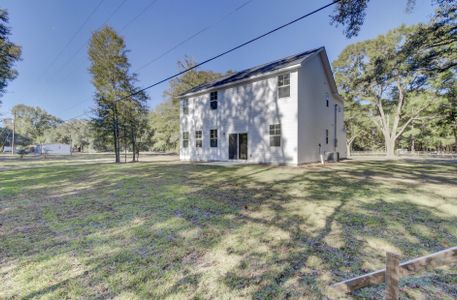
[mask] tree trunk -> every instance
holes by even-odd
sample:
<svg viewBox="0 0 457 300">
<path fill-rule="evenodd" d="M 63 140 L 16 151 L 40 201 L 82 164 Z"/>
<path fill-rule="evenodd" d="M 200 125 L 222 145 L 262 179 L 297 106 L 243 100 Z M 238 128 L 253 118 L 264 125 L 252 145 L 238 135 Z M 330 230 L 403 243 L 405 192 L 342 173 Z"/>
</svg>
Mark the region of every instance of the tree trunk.
<svg viewBox="0 0 457 300">
<path fill-rule="evenodd" d="M 457 152 L 457 128 L 453 128 L 454 140 L 455 140 L 454 145 L 454 151 Z"/>
<path fill-rule="evenodd" d="M 132 151 L 132 161 L 135 162 L 137 161 L 136 156 L 137 147 L 136 146 L 136 141 L 134 129 L 133 127 L 131 130 L 131 135 Z"/>
<path fill-rule="evenodd" d="M 114 147 L 115 157 L 115 161 L 116 163 L 120 163 L 120 158 L 118 140 L 116 125 L 114 125 L 113 128 L 113 139 Z"/>
<path fill-rule="evenodd" d="M 124 163 L 128 162 L 127 161 L 127 150 L 128 146 L 127 139 L 127 131 L 124 125 L 123 132 L 123 139 L 122 143 L 123 141 L 124 153 Z"/>
<path fill-rule="evenodd" d="M 347 157 L 350 157 L 351 155 L 352 142 L 348 142 L 347 144 L 346 142 L 347 152 Z"/>
<path fill-rule="evenodd" d="M 385 143 L 386 155 L 388 158 L 392 158 L 395 157 L 395 139 L 389 138 L 385 138 Z"/>
<path fill-rule="evenodd" d="M 120 140 L 119 133 L 119 128 L 118 124 L 117 115 L 116 105 L 114 105 L 113 114 L 113 133 L 114 141 L 115 159 L 115 163 L 120 163 L 120 143 L 119 138 Z"/>
</svg>

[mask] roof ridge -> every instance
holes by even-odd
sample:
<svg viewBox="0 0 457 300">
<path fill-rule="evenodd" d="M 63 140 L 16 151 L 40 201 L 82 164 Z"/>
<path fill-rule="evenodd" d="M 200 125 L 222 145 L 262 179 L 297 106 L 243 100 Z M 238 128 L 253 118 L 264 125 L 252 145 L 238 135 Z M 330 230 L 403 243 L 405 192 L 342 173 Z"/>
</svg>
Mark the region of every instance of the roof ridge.
<svg viewBox="0 0 457 300">
<path fill-rule="evenodd" d="M 240 81 L 249 78 L 258 73 L 262 74 L 267 72 L 270 70 L 261 70 L 266 68 L 269 66 L 273 67 L 277 64 L 281 62 L 276 70 L 281 69 L 283 65 L 287 66 L 294 62 L 294 63 L 298 61 L 301 63 L 308 58 L 310 54 L 317 53 L 322 50 L 326 51 L 325 50 L 325 46 L 319 47 L 295 54 L 290 55 L 273 61 L 248 68 L 238 71 L 234 73 L 228 74 L 219 78 L 199 85 L 190 89 L 183 93 L 179 95 L 181 97 L 191 93 L 195 93 L 199 91 L 204 90 L 221 85 L 228 83 Z M 296 59 L 292 58 L 296 57 Z M 229 79 L 233 78 L 233 80 Z M 242 74 L 247 73 L 244 75 Z"/>
</svg>

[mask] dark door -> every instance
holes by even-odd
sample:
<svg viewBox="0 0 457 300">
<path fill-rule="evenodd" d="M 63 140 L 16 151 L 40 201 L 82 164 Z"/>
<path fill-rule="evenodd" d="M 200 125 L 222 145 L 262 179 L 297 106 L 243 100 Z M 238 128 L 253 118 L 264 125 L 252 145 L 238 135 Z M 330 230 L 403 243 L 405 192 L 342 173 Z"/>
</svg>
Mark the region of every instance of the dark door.
<svg viewBox="0 0 457 300">
<path fill-rule="evenodd" d="M 237 159 L 238 157 L 237 149 L 238 147 L 238 134 L 229 134 L 229 159 Z"/>
<path fill-rule="evenodd" d="M 239 134 L 239 159 L 247 160 L 248 156 L 248 134 L 246 133 L 241 133 L 243 134 Z"/>
</svg>

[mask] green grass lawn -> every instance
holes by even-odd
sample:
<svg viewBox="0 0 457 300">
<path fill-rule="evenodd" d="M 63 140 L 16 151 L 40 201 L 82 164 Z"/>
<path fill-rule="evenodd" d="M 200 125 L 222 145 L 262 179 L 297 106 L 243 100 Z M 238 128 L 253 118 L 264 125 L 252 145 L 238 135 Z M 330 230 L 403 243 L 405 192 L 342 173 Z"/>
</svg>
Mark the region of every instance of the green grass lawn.
<svg viewBox="0 0 457 300">
<path fill-rule="evenodd" d="M 116 165 L 96 156 L 90 157 L 80 156 L 66 159 L 0 161 L 0 298 L 50 299 L 79 298 L 154 299 L 161 298 L 183 299 L 284 298 L 323 298 L 329 284 L 384 267 L 385 251 L 397 252 L 405 260 L 457 245 L 457 163 L 441 161 L 356 161 L 323 166 L 311 165 L 299 168 L 245 165 L 230 167 L 213 166 L 182 163 L 169 156 L 158 156 L 141 163 Z M 421 297 L 454 299 L 457 295 L 457 274 L 455 266 L 403 279 L 401 283 L 402 296 L 409 298 Z M 381 298 L 383 289 L 381 285 L 357 291 L 356 298 Z"/>
</svg>

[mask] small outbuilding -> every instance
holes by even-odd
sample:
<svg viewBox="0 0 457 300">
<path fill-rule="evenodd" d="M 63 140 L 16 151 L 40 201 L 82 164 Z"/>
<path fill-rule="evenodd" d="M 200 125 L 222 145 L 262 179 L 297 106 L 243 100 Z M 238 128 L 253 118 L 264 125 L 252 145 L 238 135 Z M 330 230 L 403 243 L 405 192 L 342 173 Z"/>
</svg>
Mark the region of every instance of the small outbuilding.
<svg viewBox="0 0 457 300">
<path fill-rule="evenodd" d="M 71 149 L 70 145 L 66 144 L 57 143 L 53 144 L 45 144 L 37 145 L 35 148 L 35 154 L 59 155 L 71 155 Z"/>
</svg>

